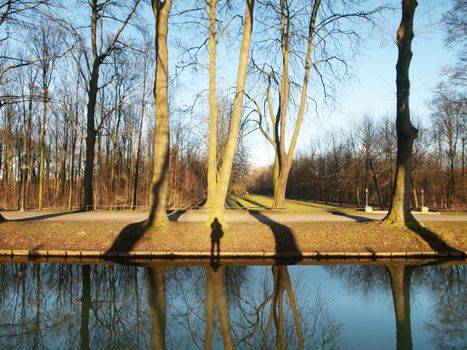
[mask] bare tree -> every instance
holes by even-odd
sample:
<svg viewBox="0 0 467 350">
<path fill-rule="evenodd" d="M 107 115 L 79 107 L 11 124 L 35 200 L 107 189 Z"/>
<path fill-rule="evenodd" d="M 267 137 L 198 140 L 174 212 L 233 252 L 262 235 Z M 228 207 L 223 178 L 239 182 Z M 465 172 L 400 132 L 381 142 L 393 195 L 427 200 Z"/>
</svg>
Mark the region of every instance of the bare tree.
<svg viewBox="0 0 467 350">
<path fill-rule="evenodd" d="M 339 74 L 339 66 L 344 67 L 344 75 L 347 70 L 347 63 L 339 52 L 329 52 L 328 45 L 333 40 L 345 40 L 358 42 L 359 37 L 354 28 L 343 28 L 341 22 L 354 19 L 372 21 L 372 16 L 382 8 L 376 8 L 367 12 L 363 11 L 351 12 L 340 14 L 332 2 L 313 1 L 311 8 L 286 0 L 280 0 L 280 6 L 271 1 L 266 3 L 279 18 L 280 24 L 280 39 L 274 38 L 266 38 L 261 41 L 274 43 L 266 46 L 266 50 L 271 51 L 275 42 L 279 42 L 279 53 L 281 70 L 276 69 L 276 63 L 270 61 L 262 64 L 255 62 L 256 69 L 262 76 L 266 77 L 267 83 L 263 99 L 263 112 L 259 103 L 252 99 L 255 105 L 254 109 L 259 116 L 259 129 L 274 149 L 275 158 L 273 172 L 274 208 L 284 208 L 287 183 L 299 135 L 309 98 L 308 93 L 308 85 L 314 81 L 310 78 L 311 72 L 316 72 L 316 81 L 322 88 L 326 98 L 332 78 L 326 77 L 322 67 L 329 69 L 329 75 L 337 80 L 342 78 Z M 302 23 L 298 24 L 297 18 L 306 18 L 308 24 L 306 33 L 302 33 Z M 293 91 L 297 91 L 300 97 L 295 101 Z M 289 136 L 287 129 L 291 125 L 292 129 Z M 318 95 L 316 91 L 313 95 L 315 100 Z M 321 11 L 323 14 L 320 20 L 318 18 Z"/>
<path fill-rule="evenodd" d="M 95 115 L 96 111 L 97 95 L 102 86 L 99 86 L 99 78 L 101 66 L 111 54 L 113 51 L 121 48 L 120 37 L 136 10 L 141 0 L 135 0 L 124 18 L 115 18 L 108 8 L 114 4 L 106 0 L 102 1 L 96 0 L 91 0 L 89 4 L 91 12 L 91 56 L 90 58 L 84 50 L 85 64 L 87 71 L 87 75 L 81 66 L 80 73 L 88 83 L 86 88 L 88 96 L 86 126 L 87 133 L 86 138 L 86 153 L 84 177 L 84 198 L 83 207 L 92 209 L 94 201 L 93 194 L 93 182 L 95 151 L 96 138 L 97 132 Z M 103 28 L 104 19 L 111 19 L 115 22 L 120 23 L 120 26 L 114 34 L 109 36 L 109 40 L 103 42 L 102 38 L 104 34 L 100 32 Z M 76 30 L 72 28 L 73 35 L 80 37 L 77 39 L 83 43 L 85 39 L 79 36 Z"/>
<path fill-rule="evenodd" d="M 166 209 L 168 178 L 170 138 L 169 119 L 168 82 L 169 75 L 167 37 L 168 33 L 168 20 L 170 11 L 172 4 L 172 0 L 152 0 L 152 6 L 155 22 L 155 39 L 156 59 L 154 89 L 154 95 L 156 118 L 156 127 L 154 145 L 154 158 L 153 177 L 150 192 L 150 213 L 145 225 L 146 228 L 165 226 L 168 222 Z"/>
<path fill-rule="evenodd" d="M 396 126 L 397 132 L 397 146 L 396 169 L 391 207 L 383 222 L 387 224 L 394 224 L 406 226 L 419 226 L 418 221 L 413 217 L 410 207 L 411 183 L 412 157 L 413 142 L 417 136 L 418 131 L 412 124 L 410 118 L 409 100 L 410 90 L 409 69 L 412 56 L 411 48 L 412 40 L 414 35 L 413 28 L 414 15 L 417 4 L 417 0 L 402 0 L 402 18 L 397 33 L 398 58 L 396 68 L 397 106 Z"/>
<path fill-rule="evenodd" d="M 217 219 L 221 224 L 225 224 L 223 216 L 224 212 L 224 205 L 227 194 L 235 153 L 238 141 L 243 105 L 243 98 L 245 93 L 246 79 L 250 50 L 250 46 L 253 27 L 253 15 L 255 0 L 246 0 L 245 13 L 243 20 L 243 34 L 240 52 L 237 75 L 237 81 L 235 97 L 233 104 L 229 133 L 227 144 L 222 165 L 219 172 L 216 187 L 216 193 L 214 203 L 210 214 L 209 223 L 213 223 Z"/>
</svg>

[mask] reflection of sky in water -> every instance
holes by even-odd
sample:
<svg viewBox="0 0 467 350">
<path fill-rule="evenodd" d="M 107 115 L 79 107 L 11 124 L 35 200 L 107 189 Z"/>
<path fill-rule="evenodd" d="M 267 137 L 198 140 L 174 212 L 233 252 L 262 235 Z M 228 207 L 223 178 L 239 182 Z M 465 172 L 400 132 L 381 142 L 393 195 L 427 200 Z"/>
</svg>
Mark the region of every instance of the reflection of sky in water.
<svg viewBox="0 0 467 350">
<path fill-rule="evenodd" d="M 353 293 L 349 293 L 344 282 L 338 279 L 330 278 L 328 273 L 323 269 L 317 266 L 309 268 L 304 266 L 298 266 L 293 268 L 293 273 L 302 278 L 310 291 L 319 285 L 328 304 L 330 316 L 342 323 L 342 348 L 349 349 L 395 349 L 394 315 L 391 295 L 386 296 L 365 298 Z"/>
<path fill-rule="evenodd" d="M 284 304 L 284 331 L 291 348 L 296 348 L 298 336 L 294 324 L 290 292 L 295 300 L 305 340 L 305 348 L 314 348 L 332 327 L 340 325 L 340 333 L 332 341 L 343 349 L 396 349 L 396 322 L 389 273 L 385 267 L 350 266 L 304 266 L 274 267 L 269 266 L 237 267 L 225 267 L 215 271 L 205 267 L 168 268 L 160 270 L 165 277 L 166 337 L 167 348 L 188 349 L 204 347 L 206 324 L 206 284 L 210 283 L 214 308 L 212 345 L 214 349 L 223 348 L 224 336 L 219 319 L 222 312 L 222 301 L 228 305 L 228 323 L 233 343 L 239 348 L 253 348 L 261 346 L 266 323 L 273 310 L 272 297 L 266 302 L 267 297 L 282 289 Z M 100 265 L 89 267 L 90 284 L 85 284 L 86 269 L 78 265 L 52 264 L 0 264 L 0 348 L 31 348 L 34 344 L 48 348 L 78 348 L 88 334 L 90 348 L 149 348 L 155 316 L 162 316 L 148 305 L 148 295 L 161 296 L 157 283 L 149 283 L 148 275 L 157 271 L 141 267 Z M 440 312 L 438 296 L 442 295 L 445 303 L 459 309 L 461 333 L 465 333 L 465 265 L 454 267 L 418 267 L 411 273 L 411 329 L 414 349 L 434 349 L 438 347 L 432 339 L 447 331 L 443 328 L 435 335 L 426 325 L 439 323 L 436 318 Z M 267 347 L 275 347 L 276 335 L 273 322 L 267 337 Z M 323 333 L 310 336 L 314 320 Z M 465 348 L 465 336 L 460 335 L 458 348 Z M 256 331 L 252 332 L 256 320 L 260 320 Z M 90 315 L 86 325 L 82 315 Z M 38 299 L 36 291 L 39 284 L 41 292 Z M 274 275 L 282 282 L 274 284 Z M 315 317 L 318 309 L 324 312 Z"/>
</svg>

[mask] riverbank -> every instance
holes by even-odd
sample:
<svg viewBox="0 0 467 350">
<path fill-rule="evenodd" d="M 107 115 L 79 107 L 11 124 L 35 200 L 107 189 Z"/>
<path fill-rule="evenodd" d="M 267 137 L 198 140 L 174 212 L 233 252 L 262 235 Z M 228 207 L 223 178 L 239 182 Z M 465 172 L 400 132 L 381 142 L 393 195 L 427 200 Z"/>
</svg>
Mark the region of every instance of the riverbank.
<svg viewBox="0 0 467 350">
<path fill-rule="evenodd" d="M 358 257 L 365 258 L 386 257 L 399 258 L 422 257 L 465 257 L 467 250 L 467 222 L 424 222 L 425 228 L 417 232 L 402 228 L 386 226 L 377 221 L 369 222 L 279 222 L 260 214 L 256 223 L 237 223 L 222 227 L 209 228 L 200 222 L 172 222 L 166 227 L 160 230 L 142 234 L 138 223 L 129 224 L 116 221 L 11 221 L 0 224 L 0 256 L 26 256 L 112 257 L 179 258 L 202 257 L 206 258 L 235 257 L 275 258 Z"/>
</svg>

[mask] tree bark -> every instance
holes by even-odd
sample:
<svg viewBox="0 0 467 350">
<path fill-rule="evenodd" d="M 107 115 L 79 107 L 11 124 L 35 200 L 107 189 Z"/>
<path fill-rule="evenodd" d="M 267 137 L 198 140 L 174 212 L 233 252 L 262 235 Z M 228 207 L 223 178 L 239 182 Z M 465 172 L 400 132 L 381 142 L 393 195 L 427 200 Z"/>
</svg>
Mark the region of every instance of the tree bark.
<svg viewBox="0 0 467 350">
<path fill-rule="evenodd" d="M 142 138 L 143 124 L 145 112 L 146 100 L 145 101 L 146 92 L 147 74 L 148 76 L 146 59 L 145 57 L 144 66 L 143 87 L 142 91 L 141 108 L 141 113 L 139 122 L 138 137 L 137 148 L 137 152 L 135 164 L 135 169 L 133 187 L 132 200 L 131 207 L 133 211 L 136 207 L 137 203 L 137 199 L 138 183 L 140 162 L 141 152 L 141 142 Z"/>
<path fill-rule="evenodd" d="M 45 142 L 46 124 L 47 108 L 48 92 L 48 88 L 46 84 L 44 84 L 43 91 L 43 107 L 41 124 L 40 135 L 40 153 L 39 176 L 39 183 L 38 206 L 38 210 L 41 211 L 43 210 L 43 202 L 44 182 L 45 160 Z M 47 74 L 46 72 L 43 74 Z"/>
<path fill-rule="evenodd" d="M 224 218 L 224 205 L 228 189 L 232 167 L 233 160 L 235 153 L 238 140 L 240 124 L 242 114 L 243 100 L 245 89 L 250 49 L 250 45 L 253 25 L 253 13 L 255 0 L 246 0 L 246 6 L 244 20 L 243 36 L 240 51 L 240 55 L 237 76 L 237 82 L 235 98 L 234 100 L 228 139 L 221 168 L 219 172 L 219 176 L 216 188 L 216 192 L 214 204 L 211 210 L 210 216 L 208 224 L 213 223 L 216 218 L 221 224 L 225 225 Z"/>
<path fill-rule="evenodd" d="M 210 21 L 209 34 L 209 114 L 209 142 L 208 163 L 207 186 L 207 200 L 204 206 L 208 208 L 214 204 L 217 184 L 217 134 L 218 112 L 216 85 L 216 48 L 217 44 L 216 37 L 216 12 L 217 0 L 211 0 L 209 4 L 209 17 Z"/>
<path fill-rule="evenodd" d="M 168 25 L 168 18 L 172 3 L 172 0 L 167 0 L 163 2 L 160 0 L 152 0 L 152 5 L 155 21 L 156 71 L 154 86 L 154 96 L 156 116 L 156 126 L 154 146 L 154 166 L 153 177 L 150 192 L 150 210 L 148 219 L 145 225 L 146 228 L 164 226 L 168 223 L 168 219 L 166 209 L 169 162 L 170 150 L 169 108 L 168 99 L 168 49 L 167 45 Z"/>
<path fill-rule="evenodd" d="M 398 59 L 396 67 L 397 107 L 396 127 L 397 131 L 397 143 L 396 172 L 391 206 L 388 214 L 383 221 L 387 224 L 394 224 L 406 226 L 419 226 L 418 222 L 411 213 L 410 208 L 410 197 L 413 142 L 417 136 L 418 131 L 412 124 L 410 120 L 409 99 L 410 90 L 409 69 L 412 56 L 411 47 L 412 40 L 414 35 L 413 30 L 413 21 L 415 10 L 417 4 L 417 0 L 402 0 L 402 18 L 397 33 Z"/>
</svg>

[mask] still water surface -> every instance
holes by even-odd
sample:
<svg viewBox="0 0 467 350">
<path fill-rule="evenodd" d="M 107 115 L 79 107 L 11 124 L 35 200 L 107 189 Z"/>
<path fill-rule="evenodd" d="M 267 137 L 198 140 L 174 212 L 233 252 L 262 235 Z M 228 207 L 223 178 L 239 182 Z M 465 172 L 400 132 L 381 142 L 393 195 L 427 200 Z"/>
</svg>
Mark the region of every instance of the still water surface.
<svg viewBox="0 0 467 350">
<path fill-rule="evenodd" d="M 466 349 L 467 309 L 466 270 L 464 265 L 435 266 L 431 265 L 386 265 L 234 266 L 211 267 L 207 266 L 173 267 L 160 265 L 144 266 L 106 265 L 79 265 L 56 263 L 0 263 L 0 349 L 183 349 L 379 349 Z"/>
</svg>

